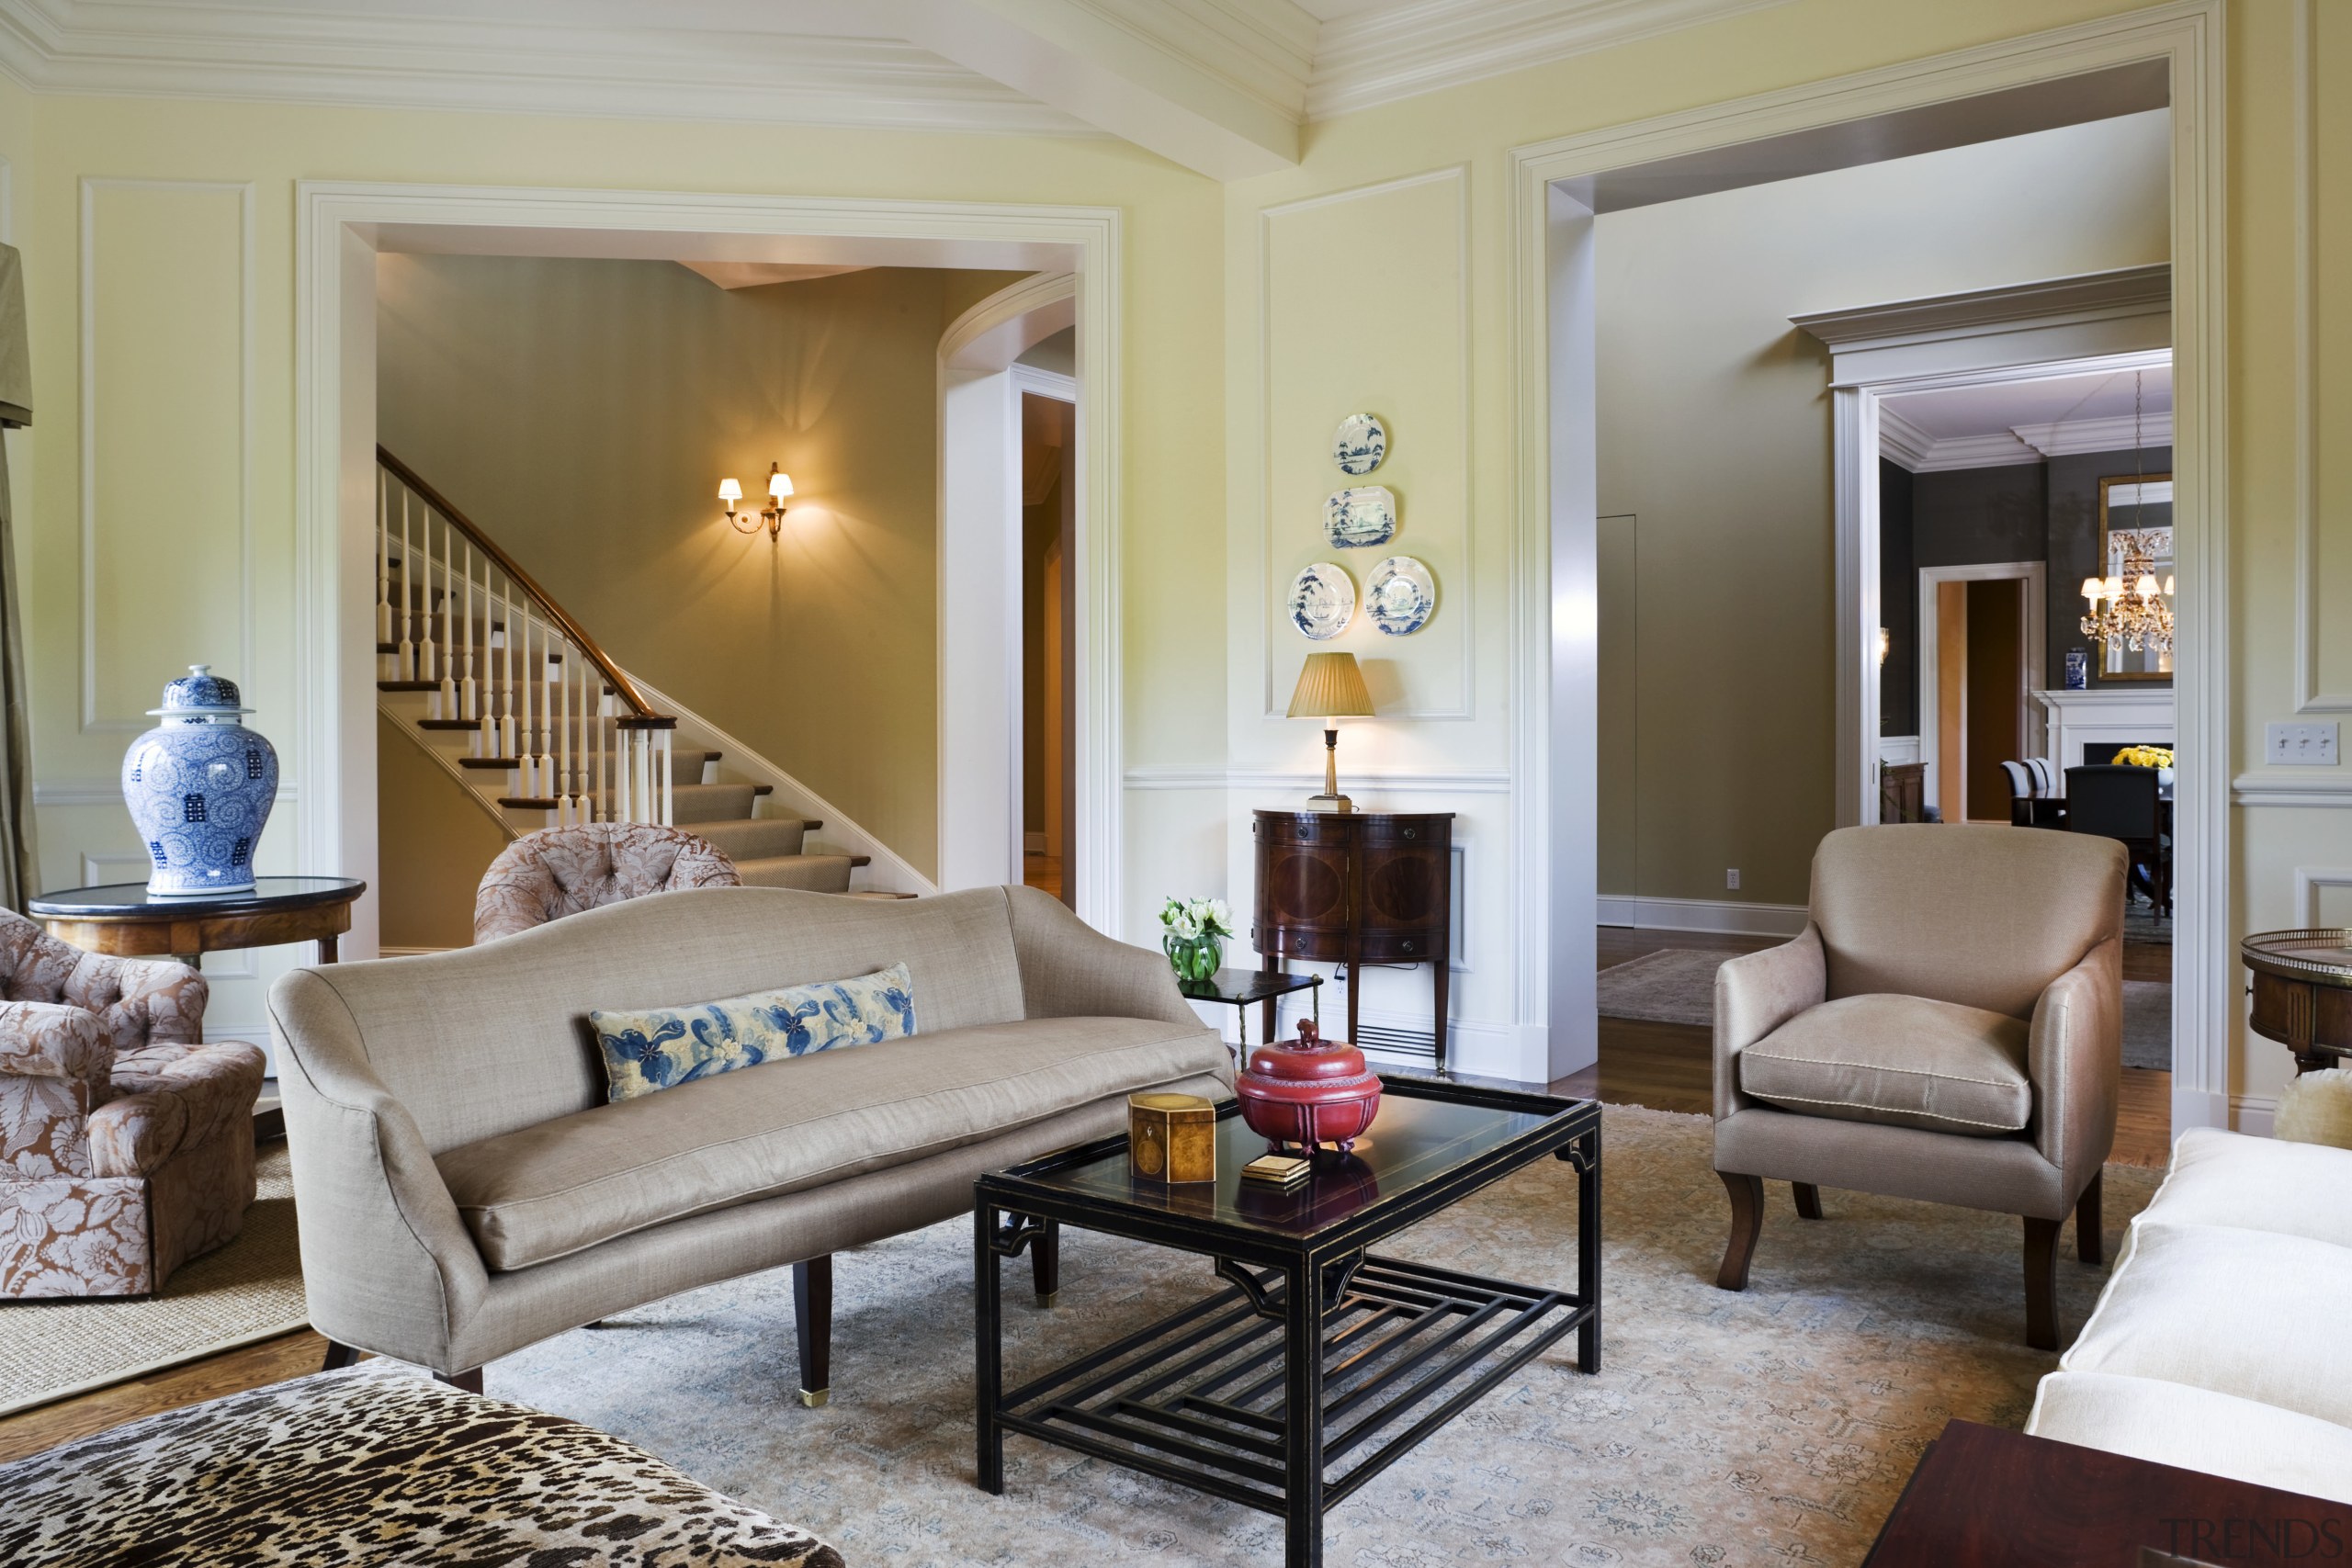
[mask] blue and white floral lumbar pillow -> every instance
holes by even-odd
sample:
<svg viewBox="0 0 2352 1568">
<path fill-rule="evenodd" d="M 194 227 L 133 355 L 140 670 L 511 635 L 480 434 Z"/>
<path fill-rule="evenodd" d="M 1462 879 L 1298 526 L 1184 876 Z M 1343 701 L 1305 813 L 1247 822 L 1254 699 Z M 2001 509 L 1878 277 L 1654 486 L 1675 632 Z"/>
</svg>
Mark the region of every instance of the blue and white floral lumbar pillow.
<svg viewBox="0 0 2352 1568">
<path fill-rule="evenodd" d="M 736 1069 L 845 1046 L 883 1043 L 917 1032 L 909 967 L 902 962 L 867 976 L 793 987 L 684 1007 L 628 1011 L 593 1010 L 588 1015 L 604 1056 L 611 1102 L 628 1100 Z"/>
</svg>

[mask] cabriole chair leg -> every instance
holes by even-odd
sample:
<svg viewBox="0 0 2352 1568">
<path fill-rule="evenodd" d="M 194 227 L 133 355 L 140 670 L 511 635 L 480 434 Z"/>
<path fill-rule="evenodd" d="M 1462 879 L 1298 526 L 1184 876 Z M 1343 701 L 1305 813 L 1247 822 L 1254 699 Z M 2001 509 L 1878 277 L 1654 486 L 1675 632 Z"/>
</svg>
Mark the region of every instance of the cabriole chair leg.
<svg viewBox="0 0 2352 1568">
<path fill-rule="evenodd" d="M 2053 1352 L 2059 1348 L 2056 1305 L 2056 1255 L 2063 1221 L 2024 1217 L 2024 1274 L 2027 1314 L 2027 1343 L 2035 1349 Z"/>
<path fill-rule="evenodd" d="M 2075 1211 L 2078 1258 L 2082 1262 L 2095 1266 L 2104 1264 L 2102 1220 L 2101 1216 L 2103 1171 L 2095 1175 L 2078 1200 Z"/>
<path fill-rule="evenodd" d="M 1716 1281 L 1720 1289 L 1744 1292 L 1748 1282 L 1749 1269 L 1764 1217 L 1764 1194 L 1761 1178 L 1728 1172 L 1718 1172 L 1731 1201 L 1731 1231 Z"/>
</svg>

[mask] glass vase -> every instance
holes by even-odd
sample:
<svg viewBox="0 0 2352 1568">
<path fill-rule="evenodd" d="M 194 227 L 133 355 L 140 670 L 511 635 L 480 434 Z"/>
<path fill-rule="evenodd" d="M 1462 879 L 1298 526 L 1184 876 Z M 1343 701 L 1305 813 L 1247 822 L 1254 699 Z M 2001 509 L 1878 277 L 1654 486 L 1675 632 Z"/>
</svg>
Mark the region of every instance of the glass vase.
<svg viewBox="0 0 2352 1568">
<path fill-rule="evenodd" d="M 1187 938 L 1170 934 L 1163 937 L 1163 948 L 1180 982 L 1191 985 L 1204 984 L 1212 981 L 1222 964 L 1223 952 L 1220 939 L 1208 934 Z"/>
</svg>

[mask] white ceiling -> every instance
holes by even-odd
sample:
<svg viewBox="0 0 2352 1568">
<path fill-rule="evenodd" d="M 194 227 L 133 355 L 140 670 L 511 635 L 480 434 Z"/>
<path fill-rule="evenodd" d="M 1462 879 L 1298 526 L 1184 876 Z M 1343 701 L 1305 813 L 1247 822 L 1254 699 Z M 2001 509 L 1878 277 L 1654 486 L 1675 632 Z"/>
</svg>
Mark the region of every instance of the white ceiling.
<svg viewBox="0 0 2352 1568">
<path fill-rule="evenodd" d="M 2146 446 L 2169 445 L 2172 435 L 2172 375 L 2169 364 L 2137 372 L 2107 370 L 1889 396 L 1881 402 L 1882 448 L 1890 458 L 1915 471 L 2036 462 L 2046 457 L 2082 452 L 2126 450 L 2135 446 L 2134 386 L 2139 386 L 2138 443 Z"/>
<path fill-rule="evenodd" d="M 439 108 L 727 122 L 795 123 L 1123 138 L 1217 179 L 1246 177 L 1295 164 L 1306 122 L 1786 2 L 1782 0 L 0 0 L 0 70 L 37 91 Z"/>
</svg>

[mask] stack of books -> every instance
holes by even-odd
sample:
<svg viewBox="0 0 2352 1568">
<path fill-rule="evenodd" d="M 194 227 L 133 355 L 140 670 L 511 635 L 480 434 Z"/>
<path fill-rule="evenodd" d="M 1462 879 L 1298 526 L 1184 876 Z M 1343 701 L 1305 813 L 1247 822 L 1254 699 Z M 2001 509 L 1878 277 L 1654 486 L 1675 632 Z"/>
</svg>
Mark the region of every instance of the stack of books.
<svg viewBox="0 0 2352 1568">
<path fill-rule="evenodd" d="M 1276 1154 L 1268 1154 L 1248 1163 L 1240 1172 L 1244 1180 L 1283 1189 L 1288 1189 L 1305 1182 L 1312 1172 L 1311 1161 L 1306 1158 Z"/>
</svg>

